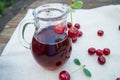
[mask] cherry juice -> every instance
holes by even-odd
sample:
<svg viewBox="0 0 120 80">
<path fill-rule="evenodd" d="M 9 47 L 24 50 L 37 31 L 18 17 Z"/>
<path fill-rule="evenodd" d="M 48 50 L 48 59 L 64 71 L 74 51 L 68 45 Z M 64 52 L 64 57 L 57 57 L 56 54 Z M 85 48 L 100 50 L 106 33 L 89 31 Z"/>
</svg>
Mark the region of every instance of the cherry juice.
<svg viewBox="0 0 120 80">
<path fill-rule="evenodd" d="M 40 65 L 49 70 L 53 70 L 57 69 L 61 66 L 70 58 L 72 46 L 71 48 L 71 42 L 69 38 L 66 33 L 60 34 L 55 33 L 53 29 L 54 27 L 55 26 L 50 26 L 48 27 L 43 29 L 39 32 L 34 34 L 34 36 L 32 42 L 32 53 L 35 59 Z"/>
</svg>

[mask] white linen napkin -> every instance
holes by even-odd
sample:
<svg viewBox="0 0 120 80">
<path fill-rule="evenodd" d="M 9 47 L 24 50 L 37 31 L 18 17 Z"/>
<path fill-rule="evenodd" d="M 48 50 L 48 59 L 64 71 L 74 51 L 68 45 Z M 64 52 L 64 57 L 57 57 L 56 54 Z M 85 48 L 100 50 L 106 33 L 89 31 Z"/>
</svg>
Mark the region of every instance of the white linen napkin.
<svg viewBox="0 0 120 80">
<path fill-rule="evenodd" d="M 66 64 L 59 69 L 54 71 L 50 71 L 43 68 L 39 65 L 37 64 L 32 55 L 30 50 L 23 47 L 20 43 L 18 39 L 18 35 L 20 24 L 17 27 L 10 40 L 6 46 L 1 56 L 0 57 L 0 80 L 59 80 L 58 78 L 59 72 L 63 70 L 68 70 L 66 71 L 71 72 L 79 68 L 78 66 L 74 64 L 73 60 L 74 58 L 78 58 L 81 62 L 81 63 L 86 65 L 86 68 L 90 70 L 92 74 L 92 77 L 90 78 L 84 75 L 83 71 L 82 73 L 82 67 L 80 70 L 73 74 L 71 74 L 71 80 L 114 80 L 118 77 L 120 77 L 120 31 L 119 32 L 118 27 L 120 24 L 120 5 L 111 5 L 109 6 L 105 6 L 97 8 L 91 9 L 84 9 L 76 10 L 74 14 L 73 12 L 73 21 L 76 23 L 80 23 L 81 27 L 80 29 L 83 33 L 83 36 L 80 38 L 78 38 L 77 42 L 73 44 L 72 49 L 72 54 L 70 58 Z M 98 64 L 97 60 L 97 56 L 95 55 L 92 56 L 88 55 L 87 51 L 89 47 L 94 47 L 97 49 L 110 48 L 111 52 L 112 53 L 108 56 L 105 56 L 106 60 L 106 63 L 103 65 Z M 26 15 L 23 20 L 33 19 L 32 12 L 34 10 L 30 9 L 29 9 Z M 29 34 L 27 34 L 30 39 L 33 34 L 33 32 L 31 31 L 33 27 L 32 26 L 34 25 L 29 25 L 31 28 L 27 30 Z M 97 31 L 100 29 L 104 30 L 104 34 L 101 38 L 97 35 Z M 70 20 L 69 16 L 68 18 L 68 22 Z"/>
</svg>

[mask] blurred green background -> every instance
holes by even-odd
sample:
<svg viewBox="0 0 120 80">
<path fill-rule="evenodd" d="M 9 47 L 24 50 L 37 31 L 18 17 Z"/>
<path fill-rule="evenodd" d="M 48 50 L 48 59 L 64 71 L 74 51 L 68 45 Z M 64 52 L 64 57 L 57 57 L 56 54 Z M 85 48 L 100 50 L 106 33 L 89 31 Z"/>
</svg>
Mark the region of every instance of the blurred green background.
<svg viewBox="0 0 120 80">
<path fill-rule="evenodd" d="M 11 5 L 15 4 L 16 0 L 0 0 L 0 14 L 2 14 L 3 15 L 6 11 L 7 7 L 11 6 Z"/>
</svg>

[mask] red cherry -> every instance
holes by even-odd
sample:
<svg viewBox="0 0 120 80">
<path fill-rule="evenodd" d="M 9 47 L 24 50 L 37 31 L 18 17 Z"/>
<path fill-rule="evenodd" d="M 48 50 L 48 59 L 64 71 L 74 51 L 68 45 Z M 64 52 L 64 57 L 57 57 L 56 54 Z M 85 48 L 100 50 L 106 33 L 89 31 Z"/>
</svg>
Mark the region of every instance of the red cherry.
<svg viewBox="0 0 120 80">
<path fill-rule="evenodd" d="M 59 80 L 70 80 L 70 75 L 67 71 L 63 70 L 65 71 L 61 71 L 59 74 Z"/>
<path fill-rule="evenodd" d="M 102 65 L 105 64 L 106 60 L 104 56 L 98 56 L 98 63 Z"/>
<path fill-rule="evenodd" d="M 102 56 L 103 55 L 103 51 L 101 49 L 97 49 L 96 52 L 97 57 L 98 56 Z"/>
<path fill-rule="evenodd" d="M 119 77 L 117 78 L 116 79 L 116 80 L 120 80 L 120 77 Z"/>
<path fill-rule="evenodd" d="M 77 37 L 78 33 L 79 32 L 77 28 L 73 27 L 75 28 L 70 28 L 68 31 L 68 35 L 70 38 L 74 38 Z"/>
<path fill-rule="evenodd" d="M 64 28 L 63 24 L 57 24 L 59 25 L 55 25 L 54 28 L 54 32 L 58 33 L 59 34 L 63 34 L 65 30 L 65 26 Z"/>
<path fill-rule="evenodd" d="M 78 33 L 78 37 L 81 37 L 83 35 L 82 31 L 79 31 Z"/>
<path fill-rule="evenodd" d="M 77 40 L 77 37 L 73 38 L 72 37 L 72 41 L 74 44 Z"/>
<path fill-rule="evenodd" d="M 72 27 L 72 23 L 71 22 L 67 22 L 67 27 L 70 28 Z"/>
<path fill-rule="evenodd" d="M 88 54 L 91 55 L 95 54 L 96 50 L 96 49 L 92 47 L 88 49 Z"/>
<path fill-rule="evenodd" d="M 104 55 L 109 55 L 110 53 L 110 49 L 108 48 L 104 48 L 103 51 Z"/>
<path fill-rule="evenodd" d="M 76 35 L 74 35 L 74 30 L 70 29 L 68 31 L 68 35 L 71 39 L 72 38 Z"/>
<path fill-rule="evenodd" d="M 80 24 L 78 23 L 77 23 L 73 26 L 76 27 L 78 30 L 80 28 Z"/>
<path fill-rule="evenodd" d="M 99 36 L 103 36 L 104 32 L 103 30 L 98 30 L 97 33 Z"/>
</svg>

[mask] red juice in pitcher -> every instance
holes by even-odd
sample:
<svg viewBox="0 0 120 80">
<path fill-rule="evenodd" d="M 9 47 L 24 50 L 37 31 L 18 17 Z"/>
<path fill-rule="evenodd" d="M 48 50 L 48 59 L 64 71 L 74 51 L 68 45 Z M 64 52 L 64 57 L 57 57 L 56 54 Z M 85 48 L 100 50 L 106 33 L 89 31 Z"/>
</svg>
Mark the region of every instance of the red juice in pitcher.
<svg viewBox="0 0 120 80">
<path fill-rule="evenodd" d="M 50 26 L 48 27 L 43 29 L 39 32 L 34 34 L 34 36 L 32 42 L 32 53 L 34 57 L 39 64 L 45 68 L 49 70 L 53 70 L 57 69 L 65 63 L 70 57 L 72 48 L 71 45 L 71 40 L 70 42 L 69 38 L 66 33 L 60 34 L 55 33 L 53 29 L 54 27 L 55 26 Z"/>
</svg>

